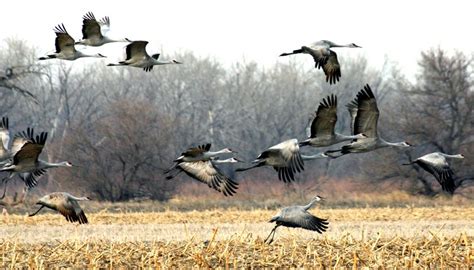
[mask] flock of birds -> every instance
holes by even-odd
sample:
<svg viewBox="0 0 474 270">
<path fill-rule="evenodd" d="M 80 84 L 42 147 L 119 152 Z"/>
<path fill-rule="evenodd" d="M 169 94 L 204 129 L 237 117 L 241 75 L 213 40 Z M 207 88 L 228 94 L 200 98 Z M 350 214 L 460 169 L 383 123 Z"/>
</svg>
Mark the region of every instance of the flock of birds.
<svg viewBox="0 0 474 270">
<path fill-rule="evenodd" d="M 146 51 L 146 46 L 149 41 L 132 41 L 127 38 L 119 39 L 112 39 L 106 35 L 110 28 L 110 20 L 107 16 L 98 21 L 92 12 L 88 12 L 83 18 L 82 32 L 83 38 L 76 42 L 68 33 L 63 23 L 58 25 L 54 29 L 56 34 L 55 43 L 55 52 L 39 58 L 39 60 L 55 59 L 70 60 L 74 60 L 85 57 L 91 57 L 104 58 L 105 56 L 99 53 L 95 54 L 87 54 L 75 48 L 75 45 L 81 45 L 98 47 L 108 43 L 119 42 L 130 42 L 126 47 L 126 59 L 117 63 L 111 63 L 107 66 L 129 66 L 142 68 L 146 71 L 151 71 L 154 65 L 179 64 L 182 63 L 174 59 L 163 61 L 159 59 L 160 54 L 154 54 L 150 56 Z"/>
<path fill-rule="evenodd" d="M 274 168 L 280 180 L 290 182 L 295 180 L 295 175 L 303 171 L 305 161 L 326 158 L 336 158 L 348 154 L 367 152 L 386 147 L 406 148 L 412 146 L 407 142 L 388 142 L 378 135 L 377 128 L 379 113 L 376 98 L 368 83 L 357 94 L 354 100 L 346 105 L 351 117 L 351 136 L 335 132 L 337 117 L 337 96 L 330 95 L 321 101 L 308 127 L 308 138 L 300 142 L 296 139 L 286 140 L 265 150 L 253 161 L 251 166 L 235 169 L 240 172 L 264 166 L 270 166 Z M 126 38 L 117 40 L 109 38 L 106 33 L 110 26 L 109 16 L 97 21 L 90 11 L 83 18 L 82 39 L 76 42 L 68 33 L 63 24 L 56 26 L 55 53 L 39 58 L 41 60 L 51 59 L 74 60 L 83 57 L 105 57 L 101 54 L 89 55 L 75 49 L 76 44 L 88 46 L 99 46 L 112 42 L 130 42 L 125 48 L 126 60 L 108 66 L 128 66 L 141 68 L 150 72 L 154 65 L 182 64 L 176 60 L 164 61 L 159 60 L 159 54 L 148 55 L 145 49 L 148 41 L 132 41 Z M 5 196 L 8 180 L 18 175 L 29 190 L 39 183 L 36 178 L 46 173 L 47 169 L 58 167 L 73 167 L 72 163 L 67 161 L 52 163 L 38 159 L 46 143 L 48 132 L 43 132 L 35 135 L 33 129 L 29 128 L 16 134 L 10 148 L 9 121 L 7 117 L 3 117 L 0 123 L 0 172 L 6 172 L 10 174 L 2 180 L 5 187 L 1 199 Z M 171 179 L 183 172 L 189 176 L 228 196 L 235 194 L 239 185 L 219 169 L 218 164 L 245 162 L 235 157 L 220 159 L 223 154 L 237 153 L 229 148 L 211 152 L 211 144 L 204 144 L 188 149 L 175 159 L 172 167 L 164 171 L 167 179 Z M 322 233 L 328 228 L 328 221 L 315 216 L 307 211 L 323 197 L 315 196 L 308 205 L 285 207 L 269 221 L 277 223 L 265 241 L 272 242 L 276 230 L 279 226 L 298 227 Z M 340 80 L 341 72 L 336 53 L 331 48 L 341 47 L 361 48 L 355 44 L 340 45 L 326 40 L 322 40 L 281 55 L 308 54 L 312 56 L 317 69 L 322 68 L 326 76 L 326 82 L 333 85 Z M 416 164 L 434 176 L 444 190 L 452 194 L 455 190 L 454 173 L 446 158 L 463 158 L 462 154 L 452 155 L 437 152 L 427 154 L 404 165 Z M 42 206 L 32 216 L 45 207 L 55 210 L 65 216 L 68 221 L 81 223 L 89 223 L 78 201 L 90 200 L 88 197 L 77 197 L 65 192 L 56 192 L 47 195 L 38 200 L 37 204 Z M 300 147 L 326 147 L 347 141 L 351 141 L 337 149 L 311 155 L 303 155 L 300 151 Z"/>
</svg>

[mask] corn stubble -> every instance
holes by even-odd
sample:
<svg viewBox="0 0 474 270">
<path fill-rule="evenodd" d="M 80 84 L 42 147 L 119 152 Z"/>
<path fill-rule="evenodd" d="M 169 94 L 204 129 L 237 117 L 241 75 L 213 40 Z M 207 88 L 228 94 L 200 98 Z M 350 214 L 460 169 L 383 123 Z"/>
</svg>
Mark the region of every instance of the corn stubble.
<svg viewBox="0 0 474 270">
<path fill-rule="evenodd" d="M 145 224 L 158 224 L 162 221 L 179 224 L 181 229 L 176 229 L 176 234 L 185 234 L 184 240 L 147 241 L 142 239 L 121 241 L 114 240 L 113 235 L 108 238 L 71 238 L 64 240 L 38 241 L 29 242 L 21 240 L 15 235 L 3 235 L 0 239 L 0 267 L 21 268 L 25 267 L 43 269 L 67 267 L 93 267 L 114 269 L 118 267 L 153 267 L 160 268 L 183 267 L 201 267 L 205 268 L 226 267 L 331 267 L 362 268 L 366 267 L 403 268 L 448 268 L 471 269 L 474 265 L 474 238 L 472 231 L 464 232 L 453 227 L 448 235 L 436 230 L 429 230 L 408 236 L 382 230 L 378 233 L 365 233 L 357 229 L 347 230 L 336 235 L 330 233 L 321 235 L 314 233 L 308 238 L 301 237 L 308 232 L 297 229 L 292 230 L 284 229 L 278 233 L 272 246 L 262 242 L 272 225 L 261 222 L 266 220 L 266 215 L 275 212 L 265 210 L 247 211 L 229 210 L 201 212 L 175 212 L 120 214 L 100 213 L 90 215 L 91 223 L 86 230 L 94 230 L 96 226 L 117 226 L 114 222 L 121 223 L 137 219 Z M 388 208 L 367 210 L 359 209 L 331 210 L 315 210 L 321 217 L 330 212 L 335 216 L 327 215 L 332 222 L 336 219 L 334 227 L 342 226 L 346 223 L 353 222 L 350 218 L 356 216 L 362 220 L 400 220 L 400 212 Z M 261 226 L 263 230 L 242 230 L 231 232 L 223 230 L 220 222 L 240 222 L 253 220 L 259 217 L 253 226 Z M 26 226 L 36 226 L 49 223 L 47 219 L 65 230 L 84 228 L 68 224 L 55 215 L 42 215 Z M 424 214 L 426 209 L 411 209 L 415 222 L 428 223 L 432 220 L 449 220 L 450 214 L 442 211 L 439 216 L 429 218 Z M 183 220 L 189 224 L 193 223 L 202 224 L 207 234 L 205 240 L 185 231 L 187 227 Z M 23 216 L 10 215 L 7 219 L 3 218 L 0 227 L 17 226 L 19 220 L 24 220 Z M 460 209 L 466 212 L 468 222 L 473 208 Z M 434 213 L 438 209 L 430 209 Z M 127 230 L 120 233 L 127 234 Z"/>
</svg>

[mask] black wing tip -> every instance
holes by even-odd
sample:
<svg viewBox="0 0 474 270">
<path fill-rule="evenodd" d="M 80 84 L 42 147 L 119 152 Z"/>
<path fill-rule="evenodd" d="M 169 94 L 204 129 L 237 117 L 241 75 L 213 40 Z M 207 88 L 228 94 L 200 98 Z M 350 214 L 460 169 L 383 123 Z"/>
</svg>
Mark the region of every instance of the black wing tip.
<svg viewBox="0 0 474 270">
<path fill-rule="evenodd" d="M 149 65 L 151 66 L 147 66 L 142 69 L 146 72 L 150 72 L 153 68 L 153 65 Z"/>
<path fill-rule="evenodd" d="M 442 181 L 440 181 L 442 189 L 447 192 L 453 195 L 457 187 L 454 180 L 453 175 L 454 177 L 454 172 L 450 169 L 440 174 L 440 179 L 441 177 Z"/>
<path fill-rule="evenodd" d="M 88 220 L 84 212 L 82 211 L 79 215 L 78 220 L 80 225 L 81 224 L 87 224 L 88 222 Z"/>
<path fill-rule="evenodd" d="M 371 88 L 369 84 L 368 83 L 363 87 L 364 88 L 360 90 L 357 96 L 359 97 L 359 96 L 363 98 L 363 97 L 374 98 L 375 98 L 375 97 Z"/>
<path fill-rule="evenodd" d="M 326 77 L 326 82 L 329 82 L 330 85 L 336 84 L 336 82 L 339 82 L 341 75 L 340 70 L 339 72 L 331 73 L 333 74 L 328 74 Z"/>
<path fill-rule="evenodd" d="M 5 116 L 3 118 L 2 116 L 2 121 L 0 123 L 0 128 L 9 129 L 9 118 Z"/>
<path fill-rule="evenodd" d="M 83 20 L 85 21 L 89 21 L 93 20 L 95 21 L 96 19 L 93 13 L 93 12 L 90 11 L 88 12 L 83 16 Z"/>
<path fill-rule="evenodd" d="M 211 147 L 211 143 L 207 143 L 205 144 L 201 145 L 198 147 L 206 151 L 209 151 Z"/>
<path fill-rule="evenodd" d="M 63 23 L 61 23 L 54 27 L 54 29 L 53 29 L 56 34 L 68 34 L 68 33 Z"/>
<path fill-rule="evenodd" d="M 326 97 L 321 101 L 319 106 L 321 106 L 327 108 L 332 107 L 336 107 L 337 105 L 337 96 L 335 94 L 331 94 Z"/>
</svg>

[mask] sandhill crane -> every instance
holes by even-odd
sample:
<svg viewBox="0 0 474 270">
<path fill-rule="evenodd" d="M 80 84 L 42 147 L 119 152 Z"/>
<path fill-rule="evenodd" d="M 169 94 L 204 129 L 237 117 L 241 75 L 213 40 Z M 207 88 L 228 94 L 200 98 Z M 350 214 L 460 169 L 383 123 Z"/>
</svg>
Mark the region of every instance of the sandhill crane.
<svg viewBox="0 0 474 270">
<path fill-rule="evenodd" d="M 213 158 L 208 160 L 192 161 L 179 161 L 174 167 L 170 169 L 165 171 L 165 173 L 171 173 L 174 171 L 178 171 L 174 174 L 171 174 L 166 177 L 168 180 L 173 178 L 182 172 L 184 172 L 191 177 L 201 182 L 206 183 L 209 187 L 221 192 L 226 196 L 231 196 L 236 193 L 236 189 L 238 188 L 238 184 L 228 177 L 221 172 L 218 167 L 214 166 L 217 164 L 228 163 L 235 163 L 241 161 L 233 157 L 232 158 L 221 160 Z"/>
<path fill-rule="evenodd" d="M 433 175 L 440 184 L 443 190 L 453 194 L 456 188 L 456 185 L 454 181 L 454 173 L 446 159 L 451 158 L 463 159 L 465 157 L 461 154 L 451 155 L 439 152 L 433 152 L 420 157 L 409 163 L 403 165 L 417 164 L 426 171 Z"/>
<path fill-rule="evenodd" d="M 318 202 L 324 199 L 319 196 L 315 196 L 310 202 L 310 203 L 304 206 L 292 206 L 283 208 L 280 212 L 271 219 L 270 222 L 276 222 L 276 224 L 264 242 L 272 243 L 275 235 L 276 229 L 280 226 L 295 228 L 301 228 L 318 232 L 318 233 L 322 233 L 326 231 L 329 224 L 326 219 L 322 219 L 315 216 L 307 211 L 317 202 Z"/>
<path fill-rule="evenodd" d="M 217 156 L 221 154 L 232 153 L 236 153 L 236 152 L 229 148 L 224 148 L 220 150 L 216 151 L 210 151 L 211 146 L 210 142 L 206 144 L 197 146 L 198 147 L 192 147 L 188 149 L 184 152 L 177 158 L 173 162 L 184 161 L 188 162 L 195 161 L 203 161 L 211 159 L 213 157 Z"/>
<path fill-rule="evenodd" d="M 95 57 L 102 58 L 106 56 L 99 54 L 87 54 L 80 51 L 76 50 L 74 45 L 75 43 L 73 38 L 69 35 L 64 26 L 64 24 L 60 24 L 55 27 L 54 30 L 56 34 L 55 44 L 56 52 L 48 55 L 44 57 L 40 57 L 39 60 L 55 59 L 70 60 L 75 60 L 79 58 L 88 57 Z"/>
<path fill-rule="evenodd" d="M 77 201 L 87 201 L 91 199 L 87 197 L 76 197 L 68 193 L 64 192 L 55 192 L 50 194 L 46 195 L 38 200 L 37 204 L 42 206 L 34 213 L 29 215 L 31 217 L 37 214 L 41 210 L 45 207 L 49 208 L 53 210 L 57 211 L 65 217 L 67 221 L 72 222 L 77 222 L 80 224 L 84 224 L 88 223 L 87 217 Z"/>
<path fill-rule="evenodd" d="M 43 175 L 48 168 L 63 167 L 72 167 L 73 165 L 67 161 L 56 163 L 52 163 L 39 159 L 39 157 L 47 139 L 47 132 L 42 132 L 34 138 L 34 132 L 33 128 L 28 128 L 27 130 L 16 135 L 13 141 L 11 153 L 13 158 L 10 162 L 0 169 L 0 171 L 10 172 L 10 179 L 18 174 L 28 187 L 31 188 L 37 185 L 36 177 Z"/>
<path fill-rule="evenodd" d="M 345 135 L 337 133 L 334 131 L 337 118 L 337 96 L 331 95 L 324 99 L 320 103 L 308 129 L 308 139 L 299 143 L 300 147 L 301 146 L 309 145 L 315 147 L 320 147 L 329 146 L 341 142 L 356 139 L 362 138 L 366 138 L 365 134 L 349 135 Z"/>
<path fill-rule="evenodd" d="M 329 154 L 339 152 L 342 154 L 337 157 L 350 153 L 361 153 L 370 151 L 384 147 L 410 147 L 411 145 L 407 142 L 395 142 L 397 143 L 388 142 L 378 136 L 377 129 L 377 125 L 379 113 L 375 97 L 368 83 L 363 89 L 358 92 L 356 99 L 347 105 L 347 106 L 351 115 L 352 121 L 352 131 L 353 135 L 358 134 L 364 134 L 367 138 L 360 138 L 353 140 L 350 144 L 342 146 L 342 148 L 337 150 L 331 150 L 324 152 L 330 156 L 335 157 Z"/>
<path fill-rule="evenodd" d="M 322 68 L 326 76 L 326 82 L 329 82 L 330 84 L 334 84 L 338 81 L 341 76 L 341 72 L 339 63 L 337 58 L 337 54 L 329 48 L 341 47 L 354 48 L 362 48 L 354 43 L 350 43 L 345 45 L 340 45 L 330 41 L 326 40 L 322 40 L 314 43 L 308 46 L 302 46 L 301 48 L 289 53 L 283 53 L 279 56 L 286 56 L 290 55 L 303 53 L 304 54 L 309 54 L 313 57 L 315 64 L 315 68 Z"/>
<path fill-rule="evenodd" d="M 83 22 L 82 29 L 83 39 L 75 43 L 76 44 L 91 46 L 99 46 L 103 45 L 107 43 L 118 42 L 132 42 L 128 38 L 118 39 L 113 39 L 105 35 L 110 28 L 110 20 L 108 16 L 104 17 L 99 21 L 97 20 L 92 12 L 87 12 L 83 17 Z"/>
<path fill-rule="evenodd" d="M 264 166 L 268 165 L 273 167 L 278 173 L 279 179 L 285 182 L 289 182 L 294 181 L 294 173 L 300 172 L 304 170 L 304 163 L 299 150 L 298 139 L 291 139 L 273 146 L 262 152 L 252 163 L 257 163 L 251 167 L 245 168 L 239 168 L 235 171 L 244 171 L 258 167 Z"/>
<path fill-rule="evenodd" d="M 161 54 L 154 54 L 151 56 L 149 56 L 145 48 L 149 41 L 134 41 L 126 46 L 126 59 L 117 63 L 111 63 L 107 66 L 130 66 L 134 67 L 143 68 L 147 72 L 152 70 L 154 65 L 178 64 L 182 64 L 182 63 L 174 59 L 166 61 L 162 61 L 158 59 Z"/>
<path fill-rule="evenodd" d="M 0 164 L 2 164 L 11 157 L 11 154 L 9 148 L 10 135 L 9 130 L 9 121 L 8 117 L 2 117 L 2 119 L 0 123 Z"/>
</svg>

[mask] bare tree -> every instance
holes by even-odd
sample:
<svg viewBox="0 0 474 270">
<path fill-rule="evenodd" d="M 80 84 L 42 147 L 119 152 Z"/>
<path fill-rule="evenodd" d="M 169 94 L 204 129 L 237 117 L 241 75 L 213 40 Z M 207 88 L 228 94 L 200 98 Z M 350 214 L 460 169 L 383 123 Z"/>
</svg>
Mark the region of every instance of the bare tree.
<svg viewBox="0 0 474 270">
<path fill-rule="evenodd" d="M 375 173 L 382 175 L 382 179 L 398 179 L 402 186 L 407 180 L 412 191 L 420 190 L 417 186 L 421 185 L 421 193 L 428 195 L 436 194 L 438 189 L 434 189 L 432 184 L 436 182 L 430 175 L 416 165 L 412 166 L 412 171 L 408 170 L 397 165 L 414 159 L 427 153 L 437 151 L 451 154 L 462 153 L 466 155 L 466 160 L 462 163 L 456 162 L 457 175 L 456 180 L 458 186 L 464 186 L 470 181 L 474 180 L 474 171 L 467 160 L 473 159 L 474 144 L 473 113 L 474 105 L 472 59 L 464 54 L 457 52 L 451 55 L 439 48 L 429 50 L 421 54 L 420 71 L 416 84 L 412 85 L 406 80 L 399 78 L 394 86 L 399 89 L 391 99 L 397 104 L 403 104 L 401 111 L 395 113 L 388 119 L 387 124 L 399 127 L 398 131 L 409 137 L 416 146 L 415 150 L 409 151 L 404 151 L 403 161 L 399 158 L 392 159 L 390 168 L 377 164 Z"/>
<path fill-rule="evenodd" d="M 93 133 L 84 132 L 83 127 L 79 126 L 70 134 L 66 145 L 67 151 L 71 157 L 76 159 L 80 168 L 74 171 L 69 170 L 65 172 L 71 174 L 66 177 L 74 180 L 74 185 L 78 185 L 96 194 L 99 199 L 114 201 L 131 199 L 135 197 L 147 197 L 160 200 L 167 199 L 172 193 L 173 189 L 176 185 L 170 181 L 166 181 L 161 171 L 170 157 L 166 155 L 169 151 L 169 145 L 173 144 L 172 134 L 168 132 L 171 121 L 156 111 L 149 102 L 121 100 L 110 104 L 105 110 L 105 115 L 93 124 Z"/>
</svg>

